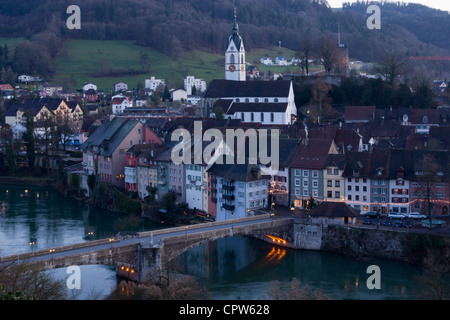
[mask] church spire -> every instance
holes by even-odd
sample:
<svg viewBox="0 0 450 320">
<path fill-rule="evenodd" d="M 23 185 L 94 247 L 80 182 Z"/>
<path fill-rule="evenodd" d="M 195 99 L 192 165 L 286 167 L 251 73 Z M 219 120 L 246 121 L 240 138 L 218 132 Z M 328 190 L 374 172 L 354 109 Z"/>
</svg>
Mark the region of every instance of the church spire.
<svg viewBox="0 0 450 320">
<path fill-rule="evenodd" d="M 239 27 L 238 29 L 237 19 L 236 8 L 234 8 L 234 22 L 232 30 L 233 30 L 233 35 L 237 35 L 238 33 L 238 31 Z"/>
</svg>

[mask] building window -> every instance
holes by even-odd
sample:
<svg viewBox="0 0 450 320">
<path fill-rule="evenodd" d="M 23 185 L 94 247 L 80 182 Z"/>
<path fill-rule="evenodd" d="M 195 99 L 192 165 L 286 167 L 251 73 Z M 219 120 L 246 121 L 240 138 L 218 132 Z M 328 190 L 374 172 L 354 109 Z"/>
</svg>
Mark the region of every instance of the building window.
<svg viewBox="0 0 450 320">
<path fill-rule="evenodd" d="M 272 113 L 271 112 L 270 117 L 271 122 L 274 122 L 274 113 Z"/>
<path fill-rule="evenodd" d="M 255 121 L 254 120 L 254 113 L 249 114 L 251 115 L 251 122 Z"/>
<path fill-rule="evenodd" d="M 264 113 L 261 113 L 261 122 L 264 122 Z"/>
<path fill-rule="evenodd" d="M 230 57 L 230 63 L 233 64 L 235 63 L 235 59 L 234 54 L 231 54 Z"/>
</svg>

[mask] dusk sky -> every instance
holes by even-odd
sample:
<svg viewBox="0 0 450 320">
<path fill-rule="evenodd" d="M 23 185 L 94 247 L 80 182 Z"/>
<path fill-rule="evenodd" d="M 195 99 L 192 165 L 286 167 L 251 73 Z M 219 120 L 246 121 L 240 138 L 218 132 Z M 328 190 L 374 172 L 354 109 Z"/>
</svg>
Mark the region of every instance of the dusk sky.
<svg viewBox="0 0 450 320">
<path fill-rule="evenodd" d="M 417 3 L 430 7 L 450 12 L 450 1 L 446 0 L 401 0 L 401 2 L 410 3 Z M 342 3 L 349 2 L 356 2 L 356 0 L 327 0 L 331 7 L 333 8 L 337 8 L 342 7 Z M 396 1 L 391 1 L 394 2 L 398 2 Z"/>
</svg>

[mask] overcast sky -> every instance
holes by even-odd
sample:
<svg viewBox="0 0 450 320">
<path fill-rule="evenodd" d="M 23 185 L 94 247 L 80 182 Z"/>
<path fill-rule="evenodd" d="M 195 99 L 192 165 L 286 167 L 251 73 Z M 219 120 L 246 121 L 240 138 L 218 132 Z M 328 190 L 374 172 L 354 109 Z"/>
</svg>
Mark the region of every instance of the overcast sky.
<svg viewBox="0 0 450 320">
<path fill-rule="evenodd" d="M 450 0 L 400 0 L 401 2 L 410 3 L 417 3 L 421 4 L 434 8 L 450 12 Z M 345 2 L 356 2 L 356 0 L 327 0 L 331 7 L 333 8 L 337 8 L 342 7 L 342 3 Z M 393 1 L 396 2 L 398 1 Z"/>
</svg>

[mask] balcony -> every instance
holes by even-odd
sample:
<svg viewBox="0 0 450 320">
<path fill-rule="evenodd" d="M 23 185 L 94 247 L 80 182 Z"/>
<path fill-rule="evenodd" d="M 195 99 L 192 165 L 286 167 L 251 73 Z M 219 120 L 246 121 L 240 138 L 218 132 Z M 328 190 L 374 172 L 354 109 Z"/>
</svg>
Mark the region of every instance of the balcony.
<svg viewBox="0 0 450 320">
<path fill-rule="evenodd" d="M 222 208 L 229 211 L 234 211 L 235 207 L 234 205 L 230 205 L 224 204 L 223 203 Z"/>
<path fill-rule="evenodd" d="M 222 198 L 228 201 L 233 201 L 235 200 L 235 196 L 233 195 L 225 195 L 221 196 L 224 197 Z"/>
<path fill-rule="evenodd" d="M 235 186 L 233 185 L 228 185 L 222 184 L 222 186 L 223 190 L 227 191 L 231 191 L 234 192 L 235 188 Z"/>
</svg>

